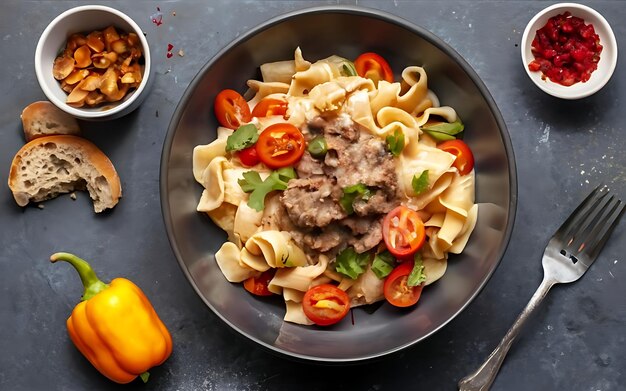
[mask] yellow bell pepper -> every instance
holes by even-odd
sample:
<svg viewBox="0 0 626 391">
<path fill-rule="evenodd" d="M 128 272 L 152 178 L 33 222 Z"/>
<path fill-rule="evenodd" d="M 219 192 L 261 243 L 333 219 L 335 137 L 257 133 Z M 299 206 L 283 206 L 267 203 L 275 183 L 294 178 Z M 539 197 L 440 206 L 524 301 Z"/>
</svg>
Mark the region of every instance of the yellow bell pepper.
<svg viewBox="0 0 626 391">
<path fill-rule="evenodd" d="M 78 272 L 85 289 L 81 302 L 75 307 L 67 321 L 68 334 L 78 349 L 101 374 L 118 383 L 128 383 L 140 376 L 145 383 L 148 377 L 148 369 L 161 364 L 169 357 L 172 351 L 172 340 L 169 332 L 140 288 L 127 279 L 117 278 L 106 284 L 98 279 L 94 271 L 88 263 L 77 256 L 67 253 L 55 253 L 50 257 L 51 262 L 65 261 L 71 264 Z"/>
</svg>

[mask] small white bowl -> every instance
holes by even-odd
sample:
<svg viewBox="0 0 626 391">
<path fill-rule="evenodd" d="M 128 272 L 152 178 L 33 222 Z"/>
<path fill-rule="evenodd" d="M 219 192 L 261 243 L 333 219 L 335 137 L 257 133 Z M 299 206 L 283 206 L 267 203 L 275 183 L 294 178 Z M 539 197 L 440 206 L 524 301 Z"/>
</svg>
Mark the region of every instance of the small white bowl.
<svg viewBox="0 0 626 391">
<path fill-rule="evenodd" d="M 527 25 L 523 34 L 521 44 L 521 54 L 524 68 L 530 78 L 540 89 L 553 96 L 571 100 L 583 98 L 592 95 L 603 87 L 610 79 L 616 66 L 618 51 L 617 43 L 613 32 L 610 26 L 603 16 L 593 9 L 587 6 L 575 3 L 558 3 L 544 9 L 534 16 Z M 542 71 L 533 72 L 529 70 L 528 65 L 534 58 L 531 50 L 532 42 L 537 31 L 545 25 L 549 19 L 567 11 L 573 16 L 582 18 L 586 24 L 592 24 L 600 39 L 600 43 L 603 47 L 597 69 L 591 75 L 589 81 L 576 83 L 570 86 L 564 86 L 546 79 L 542 79 Z"/>
<path fill-rule="evenodd" d="M 118 118 L 131 112 L 137 108 L 146 97 L 153 80 L 151 66 L 151 59 L 149 46 L 141 28 L 127 15 L 113 8 L 99 5 L 88 5 L 72 8 L 60 14 L 44 30 L 38 42 L 35 53 L 35 68 L 37 79 L 44 93 L 53 104 L 74 117 L 85 120 L 108 120 Z M 68 94 L 61 89 L 60 82 L 53 77 L 53 64 L 56 57 L 64 48 L 68 37 L 74 33 L 88 33 L 95 30 L 102 30 L 111 25 L 127 33 L 133 32 L 137 34 L 141 43 L 145 62 L 143 77 L 139 86 L 124 97 L 121 101 L 102 105 L 101 107 L 73 107 L 65 103 Z"/>
</svg>

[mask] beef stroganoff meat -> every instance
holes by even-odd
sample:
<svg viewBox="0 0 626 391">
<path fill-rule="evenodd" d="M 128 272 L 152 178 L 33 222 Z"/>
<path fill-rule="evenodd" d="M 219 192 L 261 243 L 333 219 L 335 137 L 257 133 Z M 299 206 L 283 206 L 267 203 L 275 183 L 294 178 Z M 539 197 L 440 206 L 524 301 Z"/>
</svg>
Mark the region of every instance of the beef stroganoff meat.
<svg viewBox="0 0 626 391">
<path fill-rule="evenodd" d="M 320 116 L 311 120 L 303 131 L 307 141 L 322 135 L 327 145 L 327 154 L 319 159 L 315 159 L 307 152 L 296 168 L 299 178 L 290 181 L 287 188 L 279 198 L 289 220 L 279 219 L 280 228 L 291 232 L 295 240 L 311 253 L 328 252 L 335 254 L 350 244 L 360 253 L 369 250 L 377 245 L 382 237 L 380 220 L 382 216 L 399 204 L 396 170 L 392 155 L 387 150 L 384 141 L 360 130 L 360 126 L 345 115 L 339 116 Z M 368 197 L 357 197 L 353 203 L 352 215 L 342 206 L 341 201 L 345 189 L 355 185 L 361 185 L 369 191 Z"/>
</svg>

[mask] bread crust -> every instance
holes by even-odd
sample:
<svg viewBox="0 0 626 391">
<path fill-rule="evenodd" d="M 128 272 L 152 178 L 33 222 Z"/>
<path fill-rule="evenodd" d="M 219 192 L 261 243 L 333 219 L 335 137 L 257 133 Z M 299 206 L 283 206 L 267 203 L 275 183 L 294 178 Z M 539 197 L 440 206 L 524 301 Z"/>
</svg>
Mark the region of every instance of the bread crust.
<svg viewBox="0 0 626 391">
<path fill-rule="evenodd" d="M 38 101 L 30 104 L 22 111 L 21 116 L 24 134 L 25 138 L 27 142 L 39 137 L 50 135 L 59 134 L 80 135 L 81 131 L 77 120 L 57 107 L 49 101 Z"/>
<path fill-rule="evenodd" d="M 95 144 L 81 137 L 70 135 L 50 135 L 36 138 L 23 146 L 16 154 L 12 161 L 8 180 L 8 184 L 18 205 L 24 206 L 31 201 L 37 202 L 52 198 L 61 193 L 76 190 L 70 188 L 50 194 L 33 194 L 26 191 L 31 186 L 26 186 L 21 176 L 22 164 L 27 155 L 30 159 L 35 153 L 37 158 L 44 159 L 53 162 L 51 156 L 56 149 L 45 148 L 48 146 L 62 146 L 71 150 L 81 160 L 81 164 L 89 164 L 94 167 L 100 176 L 104 177 L 110 189 L 110 200 L 104 200 L 105 206 L 97 205 L 92 194 L 90 194 L 94 200 L 94 208 L 96 212 L 113 207 L 118 201 L 122 194 L 120 178 L 112 162 Z M 79 177 L 83 179 L 89 183 L 89 178 Z"/>
</svg>

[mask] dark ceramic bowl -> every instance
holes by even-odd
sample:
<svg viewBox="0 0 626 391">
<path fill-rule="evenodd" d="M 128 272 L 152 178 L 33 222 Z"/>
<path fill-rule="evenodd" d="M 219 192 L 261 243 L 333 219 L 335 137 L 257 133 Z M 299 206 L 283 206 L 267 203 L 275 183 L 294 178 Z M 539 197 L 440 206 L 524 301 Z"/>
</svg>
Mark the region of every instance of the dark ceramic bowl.
<svg viewBox="0 0 626 391">
<path fill-rule="evenodd" d="M 415 344 L 437 331 L 462 311 L 487 283 L 504 253 L 512 230 L 517 200 L 517 184 L 513 152 L 504 121 L 487 89 L 476 74 L 459 54 L 431 33 L 389 14 L 352 7 L 324 7 L 298 11 L 272 19 L 240 37 L 221 51 L 202 68 L 185 93 L 172 118 L 163 150 L 161 166 L 161 201 L 165 224 L 172 248 L 188 280 L 210 309 L 233 329 L 268 349 L 296 358 L 328 362 L 352 362 L 383 356 Z M 348 320 L 329 328 L 302 326 L 283 322 L 284 303 L 280 297 L 276 300 L 253 297 L 238 284 L 227 283 L 213 258 L 227 236 L 203 214 L 195 211 L 203 189 L 192 176 L 192 149 L 199 144 L 206 144 L 215 138 L 218 124 L 213 114 L 211 102 L 220 90 L 230 88 L 243 92 L 246 88 L 246 80 L 257 77 L 259 64 L 292 58 L 296 46 L 302 47 L 306 59 L 317 60 L 335 53 L 350 59 L 365 51 L 374 51 L 384 56 L 397 71 L 408 65 L 421 65 L 427 70 L 429 85 L 443 103 L 456 109 L 466 126 L 465 139 L 474 152 L 476 161 L 476 202 L 480 204 L 477 225 L 463 254 L 451 257 L 446 274 L 442 279 L 425 289 L 418 305 L 408 310 L 401 310 L 384 303 L 371 314 L 360 308 L 353 310 L 353 322 Z"/>
</svg>

